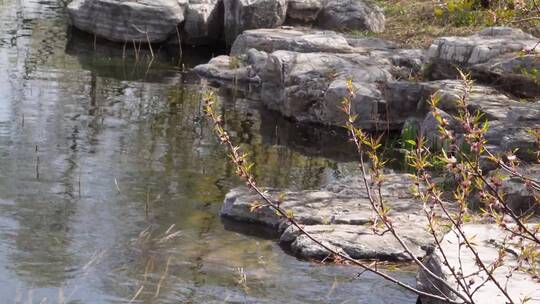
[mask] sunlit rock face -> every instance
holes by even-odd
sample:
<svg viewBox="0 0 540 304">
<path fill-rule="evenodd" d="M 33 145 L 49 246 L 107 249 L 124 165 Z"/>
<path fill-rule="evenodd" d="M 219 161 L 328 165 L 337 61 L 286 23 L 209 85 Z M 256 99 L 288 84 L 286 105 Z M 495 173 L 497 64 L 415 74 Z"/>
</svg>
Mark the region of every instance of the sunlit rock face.
<svg viewBox="0 0 540 304">
<path fill-rule="evenodd" d="M 249 30 L 238 36 L 231 49 L 231 56 L 224 56 L 194 69 L 199 75 L 226 85 L 236 85 L 250 83 L 257 85 L 251 90 L 258 93 L 260 99 L 265 106 L 279 112 L 285 116 L 299 121 L 337 127 L 342 127 L 345 122 L 345 116 L 341 109 L 341 101 L 349 95 L 348 80 L 356 89 L 356 96 L 351 99 L 352 111 L 357 117 L 356 125 L 371 130 L 390 128 L 397 131 L 409 115 L 418 115 L 417 102 L 402 102 L 402 97 L 392 92 L 392 88 L 383 85 L 420 72 L 424 58 L 424 52 L 420 50 L 398 49 L 392 44 L 381 39 L 371 38 L 360 38 L 350 39 L 336 32 L 298 28 L 283 27 L 275 29 Z"/>
<path fill-rule="evenodd" d="M 327 0 L 318 16 L 317 23 L 321 27 L 333 30 L 358 30 L 376 32 L 383 32 L 385 28 L 385 17 L 382 9 L 370 0 L 364 0 L 360 1 L 356 0 Z"/>
<path fill-rule="evenodd" d="M 458 299 L 449 287 L 462 292 L 461 288 L 456 281 L 452 272 L 458 269 L 465 278 L 473 277 L 474 281 L 467 279 L 470 284 L 469 289 L 475 291 L 471 299 L 476 303 L 486 304 L 493 303 L 504 303 L 509 301 L 493 281 L 504 282 L 505 291 L 512 300 L 517 302 L 525 298 L 537 299 L 540 295 L 537 281 L 534 277 L 522 270 L 516 254 L 505 254 L 501 260 L 503 267 L 495 267 L 490 274 L 495 280 L 486 280 L 487 276 L 482 270 L 471 250 L 462 244 L 463 240 L 456 231 L 451 231 L 440 241 L 441 245 L 423 261 L 427 269 L 444 280 L 440 282 L 430 277 L 426 271 L 420 269 L 417 278 L 417 288 L 428 293 L 446 296 L 452 299 Z M 499 256 L 503 241 L 508 235 L 497 224 L 466 224 L 462 226 L 462 233 L 470 239 L 474 239 L 474 247 L 478 256 L 482 257 L 482 262 L 486 265 L 493 265 Z M 420 296 L 422 304 L 439 304 L 447 302 Z M 509 248 L 513 248 L 513 243 Z"/>
<path fill-rule="evenodd" d="M 166 41 L 194 45 L 223 44 L 230 46 L 238 35 L 246 30 L 255 29 L 270 29 L 286 24 L 300 23 L 325 29 L 338 30 L 353 30 L 379 32 L 384 30 L 384 16 L 381 9 L 371 1 L 351 0 L 346 1 L 324 0 L 159 0 L 155 1 L 115 0 L 74 0 L 67 6 L 72 25 L 79 29 L 109 40 L 119 42 L 145 42 L 158 43 Z"/>
<path fill-rule="evenodd" d="M 435 40 L 428 50 L 428 66 L 426 70 L 431 78 L 439 79 L 454 78 L 457 74 L 456 66 L 472 73 L 473 77 L 490 84 L 498 86 L 516 95 L 527 97 L 532 97 L 540 95 L 540 79 L 536 72 L 540 67 L 540 62 L 538 58 L 540 54 L 540 49 L 537 45 L 539 39 L 518 29 L 501 27 L 492 27 L 484 30 L 474 35 L 463 37 L 442 37 Z"/>
<path fill-rule="evenodd" d="M 296 220 L 314 237 L 330 247 L 343 252 L 354 258 L 400 261 L 407 261 L 412 259 L 403 249 L 396 239 L 389 234 L 375 234 L 371 228 L 372 211 L 368 197 L 359 177 L 349 177 L 331 183 L 319 190 L 295 191 L 281 191 L 269 189 L 269 193 L 275 195 L 281 192 L 284 198 L 281 206 L 293 213 Z M 238 188 L 230 191 L 227 195 L 221 210 L 221 215 L 238 221 L 256 223 L 276 229 L 281 235 L 280 242 L 291 249 L 294 254 L 303 258 L 323 260 L 329 253 L 322 247 L 300 233 L 284 219 L 279 217 L 271 208 L 264 206 L 253 211 L 251 207 L 254 201 L 261 200 L 257 195 L 244 188 Z M 429 234 L 425 229 L 426 219 L 421 213 L 421 205 L 415 204 L 409 189 L 412 185 L 410 177 L 406 174 L 388 174 L 382 190 L 391 210 L 394 225 L 399 228 L 405 242 L 417 257 L 423 256 L 433 248 Z"/>
<path fill-rule="evenodd" d="M 225 39 L 228 45 L 232 44 L 237 36 L 245 30 L 261 28 L 272 28 L 280 26 L 285 22 L 287 7 L 287 0 L 227 0 L 224 2 L 225 8 L 224 23 Z"/>
<path fill-rule="evenodd" d="M 270 53 L 274 51 L 281 50 L 293 51 L 306 53 L 313 52 L 353 53 L 354 49 L 343 35 L 330 31 L 306 29 L 282 28 L 274 29 L 262 29 L 246 30 L 236 38 L 231 48 L 231 55 L 235 56 L 244 54 L 250 49 L 254 49 Z"/>
<path fill-rule="evenodd" d="M 178 24 L 184 21 L 184 13 L 187 6 L 187 0 L 144 0 L 138 1 L 98 0 L 74 0 L 68 6 L 68 12 L 71 18 L 72 25 L 82 30 L 107 39 L 112 41 L 125 42 L 163 42 L 175 31 Z"/>
<path fill-rule="evenodd" d="M 182 43 L 194 45 L 200 45 L 217 44 L 222 40 L 223 16 L 223 2 L 220 0 L 190 0 L 185 15 L 185 22 L 182 29 Z"/>
</svg>

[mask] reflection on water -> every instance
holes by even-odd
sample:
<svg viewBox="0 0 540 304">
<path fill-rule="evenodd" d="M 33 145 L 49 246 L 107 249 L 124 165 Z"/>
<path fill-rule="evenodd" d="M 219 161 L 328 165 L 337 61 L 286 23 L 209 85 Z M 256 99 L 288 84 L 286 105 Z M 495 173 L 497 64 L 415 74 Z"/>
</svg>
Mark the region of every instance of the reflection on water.
<svg viewBox="0 0 540 304">
<path fill-rule="evenodd" d="M 179 64 L 176 46 L 154 49 L 158 57 L 151 60 L 144 47 L 135 54 L 133 47 L 112 45 L 66 28 L 62 1 L 0 0 L 0 294 L 7 303 L 79 303 L 128 302 L 191 303 L 392 303 L 413 302 L 413 297 L 370 275 L 355 279 L 356 269 L 336 266 L 318 266 L 284 254 L 274 240 L 240 232 L 243 228 L 227 223 L 225 229 L 217 214 L 224 194 L 239 183 L 202 116 L 196 77 L 182 71 L 210 56 L 212 51 L 184 50 L 184 61 Z M 315 130 L 307 131 L 246 100 L 235 100 L 224 94 L 223 115 L 229 128 L 257 161 L 256 173 L 262 185 L 300 189 L 314 187 L 352 166 L 337 162 L 352 159 L 346 147 L 333 142 L 339 135 Z M 247 286 L 237 284 L 241 270 L 247 274 Z M 412 281 L 412 274 L 404 272 L 397 275 Z M 313 141 L 320 141 L 319 145 L 305 145 Z"/>
</svg>

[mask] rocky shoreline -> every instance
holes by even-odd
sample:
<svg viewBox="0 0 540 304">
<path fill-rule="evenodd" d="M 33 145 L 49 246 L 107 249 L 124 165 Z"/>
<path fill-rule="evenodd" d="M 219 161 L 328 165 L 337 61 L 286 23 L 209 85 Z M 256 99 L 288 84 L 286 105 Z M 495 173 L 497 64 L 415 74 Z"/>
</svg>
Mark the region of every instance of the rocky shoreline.
<svg viewBox="0 0 540 304">
<path fill-rule="evenodd" d="M 517 150 L 516 155 L 523 163 L 521 170 L 536 178 L 540 178 L 540 168 L 536 161 L 537 139 L 527 130 L 540 127 L 540 54 L 539 39 L 516 28 L 491 27 L 467 37 L 441 37 L 435 40 L 428 49 L 403 49 L 388 41 L 373 37 L 352 37 L 338 32 L 346 29 L 375 32 L 384 30 L 384 13 L 371 1 L 353 0 L 162 0 L 155 1 L 75 0 L 67 6 L 74 27 L 116 42 L 181 43 L 196 45 L 221 43 L 230 46 L 230 54 L 216 57 L 194 69 L 199 76 L 219 85 L 245 91 L 249 97 L 293 120 L 331 127 L 342 127 L 346 120 L 339 107 L 343 97 L 347 96 L 347 81 L 351 80 L 358 91 L 352 103 L 352 112 L 357 115 L 357 126 L 374 131 L 388 130 L 400 132 L 405 124 L 413 124 L 435 146 L 438 140 L 438 123 L 430 113 L 427 102 L 431 95 L 438 92 L 442 115 L 450 119 L 449 125 L 458 135 L 463 132 L 449 117 L 456 113 L 464 85 L 457 77 L 459 68 L 471 75 L 476 83 L 469 97 L 469 110 L 480 112 L 490 125 L 486 138 L 491 151 L 498 153 Z M 330 246 L 354 258 L 396 261 L 407 261 L 411 259 L 391 234 L 375 235 L 369 225 L 373 216 L 369 201 L 358 177 L 347 177 L 316 190 L 294 191 L 267 189 L 272 194 L 284 193 L 283 207 L 290 210 L 307 231 Z M 448 271 L 440 262 L 439 252 L 425 228 L 427 224 L 421 208 L 410 193 L 410 179 L 406 174 L 388 173 L 382 190 L 392 210 L 391 217 L 403 235 L 405 242 L 419 258 L 426 257 L 426 266 L 445 277 Z M 245 188 L 236 188 L 227 193 L 221 212 L 222 216 L 235 221 L 254 223 L 275 230 L 280 236 L 280 242 L 300 258 L 323 260 L 328 256 L 324 250 L 296 231 L 266 206 L 253 212 L 249 209 L 257 197 Z M 519 180 L 507 178 L 502 185 L 512 208 L 517 211 L 537 209 L 533 193 Z M 483 253 L 490 257 L 498 250 L 492 241 L 498 232 L 494 225 L 466 225 L 467 231 L 476 235 Z M 518 274 L 508 280 L 516 299 L 530 296 L 538 300 L 539 284 Z M 478 303 L 493 302 L 496 291 L 489 285 L 476 295 Z M 421 288 L 434 292 L 433 287 L 420 272 L 417 283 Z M 487 174 L 498 174 L 496 168 L 485 163 L 482 168 Z M 467 256 L 467 269 L 475 269 L 474 259 Z M 451 234 L 447 234 L 444 245 L 452 250 Z M 508 274 L 500 271 L 497 276 L 504 278 Z M 426 298 L 422 303 L 434 303 Z"/>
<path fill-rule="evenodd" d="M 232 46 L 230 55 L 217 57 L 194 69 L 198 74 L 219 84 L 241 90 L 247 87 L 251 96 L 270 108 L 294 120 L 328 126 L 343 126 L 345 117 L 339 108 L 342 98 L 347 96 L 347 80 L 351 78 L 359 93 L 352 102 L 357 126 L 371 130 L 401 130 L 404 124 L 414 124 L 434 146 L 438 141 L 438 123 L 429 112 L 427 102 L 431 95 L 438 92 L 442 114 L 448 118 L 457 113 L 457 104 L 465 88 L 461 80 L 456 79 L 458 67 L 471 74 L 476 83 L 469 97 L 469 110 L 480 112 L 490 125 L 486 137 L 490 150 L 498 154 L 513 150 L 524 165 L 519 169 L 534 178 L 540 178 L 539 165 L 534 165 L 537 140 L 528 130 L 540 127 L 539 80 L 531 76 L 540 67 L 539 50 L 535 48 L 540 39 L 513 28 L 488 28 L 475 35 L 467 37 L 445 37 L 435 40 L 428 50 L 398 49 L 390 42 L 374 38 L 349 38 L 339 33 L 311 29 L 283 28 L 249 30 L 240 35 Z M 361 184 L 356 177 L 343 180 L 314 191 L 284 192 L 286 199 L 283 204 L 310 233 L 330 246 L 354 258 L 397 261 L 411 260 L 391 235 L 379 235 L 370 230 L 371 207 L 364 191 L 356 186 Z M 389 173 L 383 191 L 392 211 L 392 220 L 402 233 L 405 242 L 417 257 L 423 257 L 428 269 L 455 284 L 448 268 L 442 264 L 439 248 L 435 247 L 426 231 L 426 220 L 414 199 L 407 195 L 409 177 L 404 174 Z M 246 189 L 233 189 L 226 198 L 220 215 L 239 221 L 256 223 L 275 228 L 280 235 L 280 243 L 301 258 L 324 260 L 328 255 L 323 249 L 298 233 L 268 210 L 250 211 L 249 205 L 257 198 Z M 522 271 L 510 276 L 508 268 L 493 273 L 494 277 L 512 287 L 511 297 L 517 300 L 527 298 L 538 299 L 538 282 Z M 502 232 L 495 224 L 465 225 L 466 232 L 475 239 L 487 263 L 491 263 L 499 249 L 494 241 Z M 503 179 L 501 188 L 507 195 L 508 204 L 516 211 L 538 209 L 532 192 L 518 178 Z M 475 273 L 477 268 L 473 257 L 453 248 L 452 233 L 444 237 L 443 249 L 457 254 L 448 257 L 452 266 L 464 263 L 465 273 Z M 504 299 L 493 284 L 485 284 L 474 297 L 476 303 L 503 303 Z M 416 285 L 424 291 L 452 296 L 451 292 L 434 285 L 423 273 L 419 272 Z M 508 265 L 517 265 L 517 257 L 509 254 L 504 262 Z M 458 136 L 463 133 L 459 125 L 450 121 L 450 126 Z M 482 166 L 486 173 L 496 168 L 486 161 Z M 422 303 L 439 303 L 430 299 L 421 298 Z M 496 170 L 488 174 L 505 174 Z M 281 190 L 269 190 L 275 194 Z"/>
</svg>

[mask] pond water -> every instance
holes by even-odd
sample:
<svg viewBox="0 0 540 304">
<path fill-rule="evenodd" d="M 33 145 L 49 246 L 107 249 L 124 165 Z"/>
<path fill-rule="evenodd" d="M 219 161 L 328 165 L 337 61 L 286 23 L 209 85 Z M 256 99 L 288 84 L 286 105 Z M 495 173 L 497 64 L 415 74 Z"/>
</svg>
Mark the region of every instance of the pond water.
<svg viewBox="0 0 540 304">
<path fill-rule="evenodd" d="M 185 49 L 180 63 L 177 46 L 155 49 L 158 58 L 149 61 L 149 50 L 141 50 L 136 61 L 132 46 L 112 45 L 68 28 L 63 2 L 55 0 L 0 0 L 0 296 L 3 303 L 188 303 L 414 303 L 415 297 L 372 275 L 364 274 L 356 279 L 357 268 L 323 265 L 299 260 L 283 252 L 274 239 L 262 236 L 255 228 L 222 221 L 218 214 L 221 202 L 228 190 L 240 184 L 201 112 L 199 79 L 185 70 L 217 53 L 203 49 Z M 259 183 L 268 186 L 302 189 L 315 187 L 353 167 L 339 134 L 296 125 L 258 107 L 256 102 L 236 98 L 233 94 L 222 92 L 223 112 L 228 127 L 255 159 Z M 414 273 L 403 271 L 394 274 L 410 283 L 414 280 Z M 245 284 L 238 283 L 242 273 L 248 278 Z"/>
</svg>

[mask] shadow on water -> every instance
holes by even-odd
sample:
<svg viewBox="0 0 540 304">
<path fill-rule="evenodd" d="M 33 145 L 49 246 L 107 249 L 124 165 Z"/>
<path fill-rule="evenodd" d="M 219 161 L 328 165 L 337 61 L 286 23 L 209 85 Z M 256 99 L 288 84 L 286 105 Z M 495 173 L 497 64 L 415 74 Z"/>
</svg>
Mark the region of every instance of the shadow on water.
<svg viewBox="0 0 540 304">
<path fill-rule="evenodd" d="M 280 236 L 277 230 L 263 225 L 250 223 L 239 222 L 231 219 L 225 218 L 221 218 L 221 222 L 226 230 L 229 231 L 243 234 L 249 236 L 251 236 L 262 239 L 274 240 L 278 240 Z"/>
<path fill-rule="evenodd" d="M 101 38 L 97 38 L 70 26 L 68 33 L 68 40 L 65 50 L 66 54 L 77 57 L 82 68 L 96 73 L 97 76 L 129 81 L 162 82 L 173 79 L 181 72 L 187 71 L 197 65 L 207 62 L 209 58 L 222 54 L 226 51 L 219 47 L 200 47 L 196 48 L 184 46 L 181 51 L 177 45 L 153 45 L 151 51 L 147 43 L 114 43 Z"/>
</svg>

